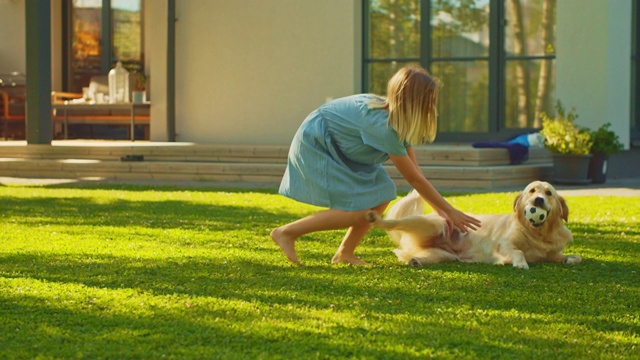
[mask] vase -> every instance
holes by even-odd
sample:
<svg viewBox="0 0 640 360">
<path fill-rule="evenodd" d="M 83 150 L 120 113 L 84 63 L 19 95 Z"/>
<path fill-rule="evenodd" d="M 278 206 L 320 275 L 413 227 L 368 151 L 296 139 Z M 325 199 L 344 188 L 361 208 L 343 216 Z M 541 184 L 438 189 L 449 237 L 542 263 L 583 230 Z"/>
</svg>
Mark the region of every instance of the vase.
<svg viewBox="0 0 640 360">
<path fill-rule="evenodd" d="M 565 154 L 553 154 L 553 160 L 554 164 L 553 169 L 553 176 L 552 181 L 553 183 L 574 185 L 588 184 L 593 181 L 589 178 L 589 165 L 592 155 L 590 154 L 585 155 Z"/>
<path fill-rule="evenodd" d="M 601 184 L 606 182 L 608 160 L 609 156 L 601 152 L 597 152 L 599 153 L 594 153 L 590 160 L 588 174 L 589 178 L 591 178 L 593 183 Z"/>
<path fill-rule="evenodd" d="M 129 103 L 129 72 L 123 67 L 122 62 L 118 61 L 115 68 L 111 69 L 108 74 L 109 94 L 109 103 Z"/>
</svg>

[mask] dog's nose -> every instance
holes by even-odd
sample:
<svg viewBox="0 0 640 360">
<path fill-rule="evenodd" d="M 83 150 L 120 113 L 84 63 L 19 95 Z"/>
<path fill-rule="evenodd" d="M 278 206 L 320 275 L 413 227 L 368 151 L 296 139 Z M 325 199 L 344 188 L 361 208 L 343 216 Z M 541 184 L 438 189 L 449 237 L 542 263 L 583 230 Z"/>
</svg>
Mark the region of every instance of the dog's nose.
<svg viewBox="0 0 640 360">
<path fill-rule="evenodd" d="M 536 197 L 534 200 L 534 206 L 539 207 L 540 207 L 544 206 L 545 202 L 544 198 L 540 197 Z"/>
</svg>

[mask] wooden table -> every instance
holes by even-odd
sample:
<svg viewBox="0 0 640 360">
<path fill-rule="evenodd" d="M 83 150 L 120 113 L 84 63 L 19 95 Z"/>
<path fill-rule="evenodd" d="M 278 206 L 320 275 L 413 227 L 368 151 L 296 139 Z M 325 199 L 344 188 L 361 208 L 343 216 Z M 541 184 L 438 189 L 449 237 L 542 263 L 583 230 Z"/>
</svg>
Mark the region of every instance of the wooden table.
<svg viewBox="0 0 640 360">
<path fill-rule="evenodd" d="M 135 134 L 134 130 L 135 122 L 135 109 L 150 109 L 150 102 L 136 103 L 104 103 L 100 104 L 82 103 L 74 103 L 66 101 L 62 103 L 53 103 L 52 107 L 55 111 L 60 110 L 63 112 L 64 122 L 64 138 L 68 139 L 68 113 L 71 112 L 78 111 L 76 112 L 91 110 L 129 110 L 131 116 L 130 121 L 130 131 L 131 141 L 135 141 Z M 108 115 L 104 116 L 108 118 Z"/>
</svg>

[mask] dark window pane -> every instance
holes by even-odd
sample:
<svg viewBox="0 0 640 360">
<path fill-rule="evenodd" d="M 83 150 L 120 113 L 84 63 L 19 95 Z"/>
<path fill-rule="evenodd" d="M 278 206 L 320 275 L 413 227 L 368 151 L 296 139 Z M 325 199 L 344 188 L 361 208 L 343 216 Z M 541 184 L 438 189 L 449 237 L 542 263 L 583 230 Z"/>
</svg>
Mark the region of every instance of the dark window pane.
<svg viewBox="0 0 640 360">
<path fill-rule="evenodd" d="M 90 77 L 99 74 L 101 70 L 101 57 L 102 53 L 100 45 L 102 39 L 101 26 L 101 1 L 74 0 L 72 3 L 71 14 L 71 36 L 70 81 L 71 88 L 68 90 L 78 92 L 89 83 Z"/>
<path fill-rule="evenodd" d="M 489 4 L 487 0 L 455 1 L 431 0 L 431 24 L 432 56 L 436 58 L 441 57 L 475 57 L 488 56 L 489 42 Z"/>
<path fill-rule="evenodd" d="M 414 62 L 378 62 L 368 64 L 366 68 L 367 76 L 370 81 L 367 92 L 368 92 L 380 95 L 386 95 L 386 89 L 388 80 L 401 68 L 404 66 L 419 66 L 419 64 Z"/>
<path fill-rule="evenodd" d="M 505 47 L 508 55 L 515 56 L 528 56 L 555 55 L 555 41 L 554 37 L 555 29 L 555 6 L 556 0 L 505 0 L 505 6 L 507 22 L 506 30 Z"/>
<path fill-rule="evenodd" d="M 513 60 L 507 62 L 505 89 L 506 98 L 505 121 L 504 128 L 541 128 L 540 116 L 541 112 L 553 113 L 556 73 L 554 60 Z"/>
<path fill-rule="evenodd" d="M 113 62 L 121 61 L 125 64 L 137 63 L 141 65 L 142 60 L 142 41 L 141 8 L 141 0 L 112 0 L 112 24 L 113 42 L 112 46 L 114 59 Z"/>
<path fill-rule="evenodd" d="M 419 56 L 420 48 L 420 13 L 419 0 L 380 0 L 376 1 L 371 1 L 369 8 L 369 48 L 369 57 L 379 59 L 410 58 Z"/>
<path fill-rule="evenodd" d="M 439 132 L 485 132 L 489 131 L 488 110 L 488 61 L 461 61 L 459 62 L 437 62 L 432 64 L 432 72 L 435 77 L 439 78 L 442 84 L 439 94 L 439 122 L 438 126 Z"/>
</svg>

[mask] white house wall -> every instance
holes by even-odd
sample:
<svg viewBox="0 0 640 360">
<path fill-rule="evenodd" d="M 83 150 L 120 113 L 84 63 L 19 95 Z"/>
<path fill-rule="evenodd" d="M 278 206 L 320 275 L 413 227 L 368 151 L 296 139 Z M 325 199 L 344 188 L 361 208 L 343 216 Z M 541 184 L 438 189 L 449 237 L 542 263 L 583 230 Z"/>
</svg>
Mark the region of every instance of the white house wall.
<svg viewBox="0 0 640 360">
<path fill-rule="evenodd" d="M 177 140 L 204 143 L 226 143 L 287 144 L 306 115 L 329 98 L 344 96 L 360 91 L 360 68 L 361 30 L 359 24 L 361 2 L 356 0 L 190 0 L 176 2 L 176 124 Z"/>
<path fill-rule="evenodd" d="M 567 108 L 575 107 L 579 118 L 579 124 L 594 129 L 607 122 L 612 123 L 612 127 L 628 149 L 630 143 L 631 79 L 632 0 L 557 0 L 557 96 Z"/>
<path fill-rule="evenodd" d="M 0 0 L 0 74 L 4 74 L 13 72 L 26 73 L 26 27 L 25 0 Z M 62 0 L 50 0 L 51 4 L 51 24 L 52 84 L 52 90 L 62 90 L 62 20 Z"/>
<path fill-rule="evenodd" d="M 24 1 L 8 0 L 0 1 L 0 73 L 7 73 L 15 71 L 25 73 L 26 69 L 26 55 L 25 6 Z"/>
</svg>

